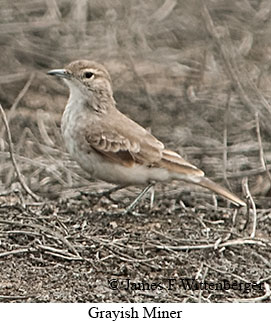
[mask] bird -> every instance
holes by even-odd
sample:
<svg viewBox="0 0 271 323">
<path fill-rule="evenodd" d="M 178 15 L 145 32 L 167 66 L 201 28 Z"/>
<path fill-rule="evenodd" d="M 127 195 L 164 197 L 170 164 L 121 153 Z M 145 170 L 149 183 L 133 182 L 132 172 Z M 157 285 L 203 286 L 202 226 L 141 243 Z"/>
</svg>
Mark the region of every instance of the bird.
<svg viewBox="0 0 271 323">
<path fill-rule="evenodd" d="M 72 158 L 87 172 L 94 178 L 107 182 L 124 186 L 144 186 L 159 182 L 169 182 L 173 180 L 178 180 L 198 185 L 208 189 L 230 201 L 237 207 L 246 206 L 245 202 L 235 194 L 205 176 L 203 171 L 183 158 L 180 154 L 165 147 L 163 143 L 147 130 L 121 112 L 117 107 L 113 94 L 111 77 L 104 65 L 91 60 L 77 60 L 70 63 L 61 69 L 54 69 L 47 72 L 48 75 L 56 76 L 64 80 L 69 89 L 69 97 L 61 121 L 61 130 L 67 150 Z"/>
</svg>

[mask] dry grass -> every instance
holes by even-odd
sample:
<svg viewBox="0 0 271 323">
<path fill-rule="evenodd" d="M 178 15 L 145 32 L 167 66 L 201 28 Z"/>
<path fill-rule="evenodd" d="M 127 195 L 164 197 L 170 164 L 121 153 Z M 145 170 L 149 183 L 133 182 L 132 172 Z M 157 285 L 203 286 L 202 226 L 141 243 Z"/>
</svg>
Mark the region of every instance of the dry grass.
<svg viewBox="0 0 271 323">
<path fill-rule="evenodd" d="M 182 295 L 174 293 L 113 293 L 108 290 L 107 278 L 116 275 L 136 280 L 149 279 L 160 280 L 169 277 L 196 277 L 208 280 L 232 279 L 232 273 L 247 280 L 263 280 L 270 283 L 270 230 L 271 156 L 270 55 L 271 49 L 270 24 L 271 6 L 268 0 L 177 1 L 173 0 L 128 1 L 120 0 L 87 1 L 55 0 L 15 1 L 0 0 L 0 37 L 1 45 L 0 102 L 4 108 L 11 132 L 15 162 L 26 186 L 41 199 L 36 205 L 22 189 L 10 158 L 10 147 L 5 124 L 0 122 L 0 209 L 1 213 L 0 234 L 0 259 L 1 263 L 0 300 L 31 301 L 116 301 L 120 300 L 151 301 L 231 301 L 243 299 L 243 295 L 216 293 L 190 293 Z M 236 215 L 232 209 L 217 208 L 212 196 L 204 191 L 174 183 L 157 188 L 154 210 L 150 211 L 142 201 L 137 210 L 149 217 L 118 217 L 114 214 L 127 205 L 137 189 L 122 190 L 114 194 L 115 204 L 95 193 L 111 186 L 88 178 L 65 151 L 59 129 L 60 119 L 68 93 L 63 85 L 44 74 L 48 69 L 59 68 L 77 58 L 93 59 L 105 64 L 112 75 L 115 96 L 119 109 L 146 127 L 169 146 L 203 169 L 211 177 L 241 194 L 241 182 L 245 179 L 244 187 L 254 206 L 254 213 L 248 214 L 249 226 L 245 229 L 234 222 L 230 224 L 228 217 Z M 268 284 L 264 293 L 246 295 L 253 301 L 265 301 L 268 297 Z M 55 268 L 61 268 L 63 291 L 55 289 L 55 280 L 59 279 Z M 37 287 L 28 284 L 38 266 Z M 76 291 L 71 286 L 76 280 L 83 289 Z M 92 192 L 88 199 L 80 194 L 80 190 Z M 197 238 L 203 249 L 194 248 Z M 39 288 L 44 285 L 48 286 L 44 293 Z M 11 280 L 11 287 L 1 287 Z M 24 286 L 25 294 L 20 292 L 19 286 Z"/>
</svg>

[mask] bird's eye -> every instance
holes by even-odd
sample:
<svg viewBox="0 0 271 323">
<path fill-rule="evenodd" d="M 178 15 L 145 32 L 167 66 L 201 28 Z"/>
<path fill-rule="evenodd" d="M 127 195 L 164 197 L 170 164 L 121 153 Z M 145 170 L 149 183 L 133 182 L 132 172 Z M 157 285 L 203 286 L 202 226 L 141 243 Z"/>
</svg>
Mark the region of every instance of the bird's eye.
<svg viewBox="0 0 271 323">
<path fill-rule="evenodd" d="M 94 74 L 93 73 L 88 71 L 89 72 L 85 72 L 84 74 L 85 78 L 86 78 L 90 79 Z"/>
</svg>

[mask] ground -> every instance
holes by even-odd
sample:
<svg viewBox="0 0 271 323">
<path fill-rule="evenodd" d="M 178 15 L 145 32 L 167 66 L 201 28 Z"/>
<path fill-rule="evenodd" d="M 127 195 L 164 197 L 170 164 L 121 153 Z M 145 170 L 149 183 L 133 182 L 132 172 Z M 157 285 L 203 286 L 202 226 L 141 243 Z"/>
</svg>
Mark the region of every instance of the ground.
<svg viewBox="0 0 271 323">
<path fill-rule="evenodd" d="M 271 266 L 271 178 L 270 49 L 270 1 L 258 0 L 194 1 L 184 2 L 171 0 L 127 1 L 56 0 L 14 1 L 2 0 L 0 16 L 1 69 L 0 76 L 0 103 L 2 107 L 0 132 L 0 302 L 270 302 Z M 131 187 L 115 191 L 110 195 L 106 193 L 112 186 L 89 177 L 69 156 L 64 146 L 60 130 L 60 122 L 69 92 L 60 81 L 46 75 L 47 70 L 63 67 L 71 61 L 80 58 L 95 60 L 105 65 L 111 74 L 115 98 L 119 109 L 158 137 L 167 147 L 176 151 L 203 170 L 209 177 L 227 187 L 248 202 L 248 207 L 238 209 L 208 191 L 180 182 L 159 184 L 129 213 L 124 212 L 142 188 Z"/>
<path fill-rule="evenodd" d="M 270 292 L 268 282 L 270 282 L 270 215 L 265 211 L 258 213 L 256 237 L 251 240 L 251 218 L 247 224 L 247 213 L 230 208 L 198 206 L 184 208 L 179 195 L 169 197 L 159 191 L 153 208 L 149 209 L 148 199 L 140 203 L 135 213 L 122 215 L 125 199 L 124 192 L 117 192 L 119 203 L 114 203 L 106 198 L 82 195 L 75 199 L 36 203 L 1 203 L 1 233 L 0 260 L 1 264 L 0 299 L 3 301 L 28 302 L 207 302 L 270 301 Z M 205 287 L 200 288 L 195 285 L 194 290 L 186 286 L 186 279 L 200 283 L 206 283 Z M 225 285 L 224 290 L 211 284 L 226 284 L 225 281 L 232 285 Z"/>
</svg>

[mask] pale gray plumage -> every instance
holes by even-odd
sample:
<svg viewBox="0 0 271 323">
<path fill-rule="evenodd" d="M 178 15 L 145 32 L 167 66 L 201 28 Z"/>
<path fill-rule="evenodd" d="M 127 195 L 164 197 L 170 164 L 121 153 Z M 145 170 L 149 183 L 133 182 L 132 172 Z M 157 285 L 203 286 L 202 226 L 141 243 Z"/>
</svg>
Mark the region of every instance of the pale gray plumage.
<svg viewBox="0 0 271 323">
<path fill-rule="evenodd" d="M 68 150 L 72 157 L 88 172 L 96 178 L 109 182 L 125 185 L 145 185 L 154 181 L 169 181 L 177 179 L 196 184 L 209 189 L 228 199 L 237 206 L 244 206 L 245 204 L 239 197 L 204 176 L 204 172 L 188 162 L 175 152 L 165 149 L 164 145 L 145 129 L 124 115 L 117 109 L 113 95 L 110 76 L 104 66 L 95 62 L 84 60 L 79 60 L 71 63 L 63 69 L 49 71 L 48 74 L 62 77 L 70 88 L 70 96 L 63 115 L 61 127 L 63 136 Z"/>
</svg>

